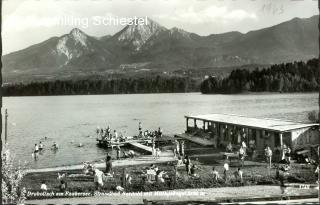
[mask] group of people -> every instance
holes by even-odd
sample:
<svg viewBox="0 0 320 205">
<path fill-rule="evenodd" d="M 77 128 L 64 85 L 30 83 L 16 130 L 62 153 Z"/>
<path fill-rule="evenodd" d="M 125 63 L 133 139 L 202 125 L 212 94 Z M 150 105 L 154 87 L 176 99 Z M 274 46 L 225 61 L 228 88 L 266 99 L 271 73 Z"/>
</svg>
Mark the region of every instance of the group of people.
<svg viewBox="0 0 320 205">
<path fill-rule="evenodd" d="M 122 158 L 133 158 L 137 155 L 136 154 L 133 150 L 123 151 L 122 152 L 122 157 L 121 154 L 121 148 L 118 144 L 116 147 L 116 159 L 119 160 Z"/>
<path fill-rule="evenodd" d="M 59 181 L 59 191 L 62 192 L 66 192 L 67 190 L 67 183 L 65 177 L 66 179 L 66 174 L 62 174 L 58 173 L 58 177 L 57 178 Z M 46 183 L 47 182 L 43 180 L 41 183 L 40 188 L 40 190 L 44 192 L 48 191 L 48 187 Z"/>
<path fill-rule="evenodd" d="M 198 174 L 195 172 L 198 170 L 202 170 L 193 163 L 191 161 L 190 157 L 186 155 L 186 156 L 182 157 L 184 156 L 178 156 L 177 165 L 177 167 L 185 166 L 186 173 L 190 176 L 194 177 L 198 177 Z"/>
<path fill-rule="evenodd" d="M 44 143 L 43 145 L 42 141 L 40 141 L 39 144 L 35 144 L 34 147 L 34 151 L 33 149 L 32 155 L 35 159 L 36 160 L 37 160 L 39 155 L 43 150 L 44 152 Z M 54 142 L 51 148 L 52 150 L 56 151 L 59 147 L 57 143 L 55 142 Z"/>
<path fill-rule="evenodd" d="M 241 164 L 243 167 L 245 159 L 245 158 L 247 155 L 247 146 L 245 142 L 243 140 L 240 145 L 240 147 L 238 151 L 239 157 L 240 162 L 241 160 Z M 231 143 L 230 141 L 226 147 L 226 152 L 229 153 L 233 153 L 235 151 Z"/>
<path fill-rule="evenodd" d="M 281 147 L 277 149 L 280 151 L 280 156 L 281 158 L 279 162 L 283 164 L 285 164 L 290 165 L 291 159 L 291 148 L 285 144 Z M 268 146 L 267 145 L 264 151 L 265 155 L 265 157 L 269 167 L 271 168 L 272 162 L 273 153 L 272 149 Z"/>
<path fill-rule="evenodd" d="M 125 139 L 127 138 L 120 134 L 118 134 L 117 130 L 113 130 L 109 127 L 111 126 L 109 124 L 105 129 L 101 128 L 97 128 L 96 132 L 97 136 L 98 139 L 112 141 L 119 142 L 127 140 Z M 161 127 L 158 128 L 158 130 L 152 131 L 147 130 L 143 131 L 142 124 L 143 123 L 139 122 L 138 127 L 138 133 L 137 138 L 141 138 L 150 139 L 160 137 L 162 137 L 162 132 L 163 134 Z"/>
<path fill-rule="evenodd" d="M 182 159 L 179 155 L 177 163 L 177 167 L 184 166 L 187 174 L 192 177 L 199 177 L 199 175 L 197 172 L 197 170 L 201 170 L 202 169 L 194 164 L 196 163 L 192 163 L 190 157 L 188 156 L 186 156 Z M 226 182 L 229 178 L 229 172 L 230 170 L 229 165 L 227 161 L 226 160 L 223 166 L 223 177 L 220 177 L 220 175 L 218 171 L 217 171 L 215 167 L 212 168 L 212 173 L 211 171 L 212 176 L 215 181 L 218 181 L 218 179 L 224 179 Z M 243 172 L 240 166 L 233 174 L 234 174 L 235 178 L 240 180 L 241 184 L 243 181 Z"/>
<path fill-rule="evenodd" d="M 148 166 L 144 172 L 145 177 L 146 175 L 146 181 L 150 183 L 151 182 L 155 181 L 159 183 L 164 183 L 166 178 L 168 178 L 167 174 L 168 173 L 164 171 L 159 169 L 156 165 L 152 164 L 151 164 L 149 168 Z"/>
<path fill-rule="evenodd" d="M 143 131 L 142 124 L 143 123 L 139 122 L 138 129 L 138 138 L 152 139 L 161 138 L 163 134 L 163 132 L 160 126 L 158 129 L 159 130 L 151 131 L 147 130 Z"/>
<path fill-rule="evenodd" d="M 106 129 L 100 128 L 102 129 L 97 128 L 96 132 L 97 134 L 97 138 L 103 140 L 113 141 L 118 142 L 123 141 L 126 139 L 123 136 L 118 134 L 117 130 L 113 130 L 113 132 L 111 129 L 109 124 Z"/>
</svg>

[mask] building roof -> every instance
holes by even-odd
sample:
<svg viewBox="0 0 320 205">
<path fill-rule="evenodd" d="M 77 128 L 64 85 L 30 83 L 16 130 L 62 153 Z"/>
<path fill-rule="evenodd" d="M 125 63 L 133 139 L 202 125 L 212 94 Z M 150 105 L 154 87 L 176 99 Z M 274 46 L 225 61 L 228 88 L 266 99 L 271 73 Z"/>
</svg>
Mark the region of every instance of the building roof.
<svg viewBox="0 0 320 205">
<path fill-rule="evenodd" d="M 320 124 L 310 124 L 287 121 L 276 119 L 262 118 L 262 119 L 250 117 L 236 115 L 228 114 L 207 114 L 205 115 L 195 115 L 185 116 L 186 118 L 193 119 L 202 120 L 212 122 L 219 122 L 232 125 L 263 129 L 272 131 L 283 132 L 297 129 L 310 127 L 314 126 L 318 126 Z"/>
</svg>

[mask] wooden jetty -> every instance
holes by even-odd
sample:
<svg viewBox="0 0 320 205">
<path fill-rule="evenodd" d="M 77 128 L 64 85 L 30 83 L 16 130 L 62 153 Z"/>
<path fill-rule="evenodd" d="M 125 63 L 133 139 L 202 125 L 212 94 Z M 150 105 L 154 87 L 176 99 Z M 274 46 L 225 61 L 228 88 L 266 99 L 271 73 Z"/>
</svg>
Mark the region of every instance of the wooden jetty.
<svg viewBox="0 0 320 205">
<path fill-rule="evenodd" d="M 132 149 L 136 149 L 141 151 L 147 154 L 152 154 L 152 148 L 146 145 L 153 143 L 151 141 L 151 139 L 145 139 L 141 138 L 143 139 L 130 139 L 123 141 L 113 141 L 97 139 L 98 143 L 98 145 L 104 147 L 113 149 L 114 148 L 118 146 L 121 147 L 132 147 Z"/>
<path fill-rule="evenodd" d="M 135 147 L 135 148 L 143 151 L 144 152 L 149 153 L 147 154 L 152 154 L 152 148 L 148 146 L 141 144 L 137 142 L 128 142 L 129 145 Z"/>
</svg>

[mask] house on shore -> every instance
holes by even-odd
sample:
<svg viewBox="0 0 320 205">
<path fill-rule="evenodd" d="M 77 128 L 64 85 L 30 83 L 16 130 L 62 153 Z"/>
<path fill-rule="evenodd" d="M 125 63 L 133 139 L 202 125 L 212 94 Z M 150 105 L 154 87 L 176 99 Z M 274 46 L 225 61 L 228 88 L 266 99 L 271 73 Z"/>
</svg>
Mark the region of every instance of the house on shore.
<svg viewBox="0 0 320 205">
<path fill-rule="evenodd" d="M 257 118 L 227 114 L 207 114 L 205 115 L 191 115 L 185 116 L 186 120 L 186 133 L 193 133 L 200 130 L 205 134 L 207 141 L 217 141 L 213 144 L 223 147 L 230 143 L 234 145 L 239 145 L 243 141 L 248 145 L 253 142 L 255 143 L 255 148 L 260 151 L 265 149 L 267 145 L 273 150 L 280 149 L 285 145 L 294 150 L 299 148 L 308 144 L 312 145 L 316 144 L 320 144 L 319 129 L 319 124 L 314 124 L 300 123 L 276 119 L 262 118 Z"/>
</svg>

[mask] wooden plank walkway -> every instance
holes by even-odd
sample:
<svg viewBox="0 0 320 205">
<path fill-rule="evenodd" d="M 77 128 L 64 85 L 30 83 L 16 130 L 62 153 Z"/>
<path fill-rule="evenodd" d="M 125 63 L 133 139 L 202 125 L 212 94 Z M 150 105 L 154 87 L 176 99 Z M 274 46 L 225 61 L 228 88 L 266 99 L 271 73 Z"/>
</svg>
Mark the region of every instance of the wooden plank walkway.
<svg viewBox="0 0 320 205">
<path fill-rule="evenodd" d="M 212 146 L 215 144 L 212 141 L 198 137 L 188 134 L 184 133 L 182 134 L 175 135 L 179 138 L 182 138 L 186 140 L 188 140 L 197 144 L 204 146 Z"/>
<path fill-rule="evenodd" d="M 145 145 L 141 144 L 137 142 L 128 142 L 128 144 L 142 150 L 151 154 L 152 154 L 152 148 Z"/>
</svg>

